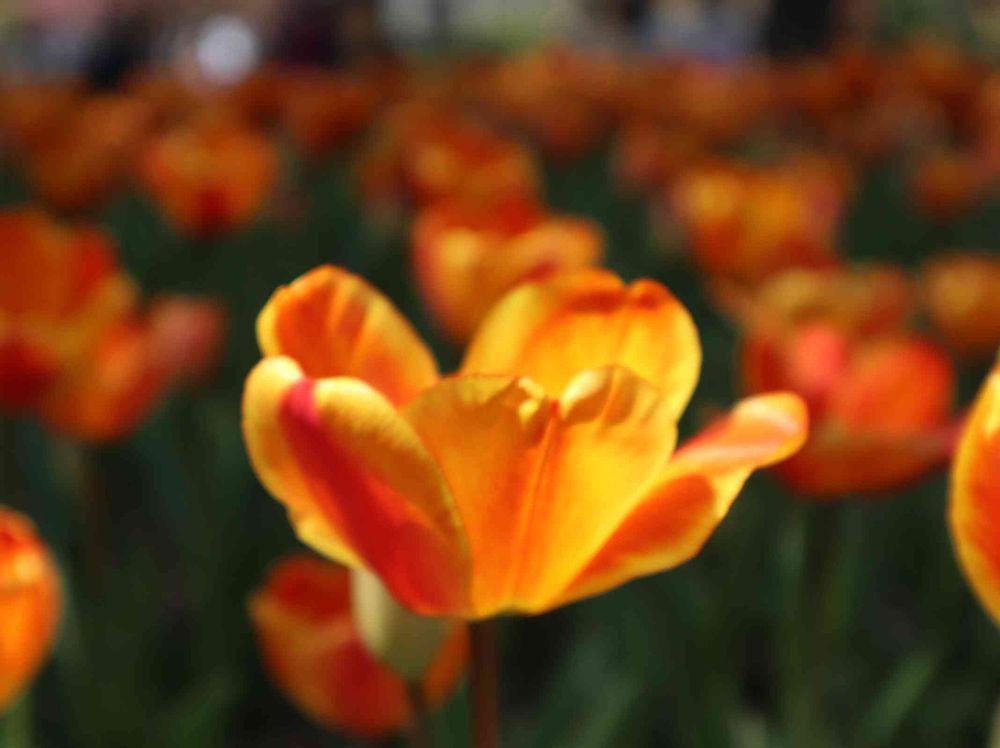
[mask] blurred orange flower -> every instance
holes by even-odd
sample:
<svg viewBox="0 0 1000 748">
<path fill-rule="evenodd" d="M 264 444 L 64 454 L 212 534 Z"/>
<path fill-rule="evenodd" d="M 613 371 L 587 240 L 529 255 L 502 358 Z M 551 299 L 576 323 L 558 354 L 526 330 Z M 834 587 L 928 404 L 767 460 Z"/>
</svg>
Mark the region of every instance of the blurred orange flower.
<svg viewBox="0 0 1000 748">
<path fill-rule="evenodd" d="M 373 738 L 405 728 L 410 720 L 410 709 L 403 680 L 367 650 L 352 618 L 351 593 L 351 572 L 330 562 L 302 554 L 290 557 L 274 565 L 263 587 L 254 593 L 248 606 L 265 664 L 275 682 L 304 713 L 323 726 Z M 422 682 L 429 705 L 441 704 L 455 687 L 464 670 L 468 654 L 467 628 L 456 623 Z"/>
<path fill-rule="evenodd" d="M 963 355 L 976 358 L 992 356 L 1000 345 L 1000 257 L 983 253 L 962 252 L 937 256 L 925 264 L 922 275 L 924 301 L 931 320 L 950 345 Z"/>
<path fill-rule="evenodd" d="M 261 481 L 285 505 L 301 539 L 337 561 L 372 570 L 399 601 L 418 613 L 478 619 L 506 612 L 538 613 L 675 566 L 695 555 L 725 514 L 751 471 L 794 453 L 805 437 L 807 415 L 795 395 L 771 394 L 742 401 L 723 419 L 676 451 L 677 423 L 698 380 L 701 358 L 697 332 L 687 312 L 663 286 L 645 279 L 627 287 L 612 273 L 590 269 L 523 284 L 499 301 L 474 337 L 458 375 L 441 379 L 430 351 L 389 301 L 358 277 L 324 266 L 277 291 L 258 318 L 258 339 L 265 357 L 249 376 L 244 390 L 243 427 L 250 458 Z"/>
<path fill-rule="evenodd" d="M 47 82 L 26 83 L 4 86 L 0 94 L 0 132 L 5 140 L 20 149 L 27 149 L 48 138 L 61 127 L 65 119 L 70 116 L 86 94 L 84 86 L 74 80 L 56 80 Z"/>
<path fill-rule="evenodd" d="M 284 125 L 294 141 L 307 157 L 316 160 L 324 158 L 335 148 L 357 134 L 370 123 L 378 107 L 380 96 L 373 82 L 360 75 L 313 74 L 295 78 L 289 85 L 283 116 Z"/>
<path fill-rule="evenodd" d="M 152 124 L 153 111 L 140 100 L 122 95 L 92 96 L 61 118 L 58 129 L 25 152 L 28 178 L 37 194 L 55 208 L 70 211 L 90 209 L 99 206 L 131 172 L 135 157 Z"/>
<path fill-rule="evenodd" d="M 0 505 L 0 716 L 14 702 L 29 685 L 50 653 L 60 617 L 61 593 L 57 568 L 44 542 L 38 537 L 32 524 L 26 517 Z"/>
<path fill-rule="evenodd" d="M 690 169 L 679 177 L 670 193 L 670 200 L 674 215 L 687 236 L 695 260 L 706 272 L 743 281 L 755 281 L 786 268 L 800 266 L 825 266 L 834 263 L 837 233 L 853 181 L 850 171 L 841 162 L 818 156 L 801 156 L 768 168 L 755 168 L 740 163 L 710 161 Z"/>
<path fill-rule="evenodd" d="M 208 114 L 196 121 L 176 128 L 154 139 L 142 159 L 141 176 L 146 189 L 173 223 L 186 233 L 202 237 L 221 234 L 250 222 L 259 214 L 278 178 L 278 153 L 267 137 L 226 117 Z"/>
<path fill-rule="evenodd" d="M 220 347 L 224 323 L 223 313 L 213 302 L 166 298 L 141 311 L 135 286 L 118 266 L 109 239 L 95 229 L 62 227 L 40 212 L 29 209 L 0 210 L 0 247 L 4 247 L 5 271 L 0 277 L 0 406 L 9 410 L 31 410 L 55 427 L 79 438 L 98 440 L 118 438 L 136 426 L 172 382 L 179 378 L 195 378 L 208 370 Z"/>
<path fill-rule="evenodd" d="M 377 136 L 373 148 L 359 166 L 362 197 L 369 207 L 378 210 L 386 206 L 405 205 L 427 206 L 444 200 L 473 199 L 488 202 L 511 196 L 533 197 L 538 194 L 540 177 L 530 153 L 518 143 L 442 108 L 439 102 L 418 101 L 400 107 L 389 116 Z"/>
<path fill-rule="evenodd" d="M 455 341 L 463 342 L 469 338 L 495 302 L 518 283 L 554 272 L 598 263 L 603 255 L 603 235 L 597 224 L 582 218 L 551 216 L 534 200 L 514 197 L 495 203 L 484 203 L 465 201 L 442 203 L 426 209 L 417 216 L 412 228 L 412 247 L 415 278 L 424 300 L 440 327 Z"/>
<path fill-rule="evenodd" d="M 1000 556 L 997 552 L 997 535 L 995 530 L 1000 519 L 1000 409 L 1000 362 L 987 378 L 976 400 L 959 441 L 951 471 L 949 522 L 956 553 L 966 576 L 982 604 L 994 621 L 1000 624 Z"/>
<path fill-rule="evenodd" d="M 938 148 L 926 152 L 920 156 L 912 172 L 911 179 L 912 196 L 917 208 L 925 215 L 934 220 L 944 222 L 954 220 L 972 208 L 983 196 L 988 184 L 988 171 L 984 162 L 971 152 L 948 148 Z"/>
<path fill-rule="evenodd" d="M 624 189 L 651 192 L 669 187 L 680 173 L 704 159 L 706 148 L 705 138 L 692 129 L 664 126 L 648 120 L 635 120 L 622 127 L 617 136 L 613 163 L 617 181 Z"/>
<path fill-rule="evenodd" d="M 22 208 L 0 211 L 0 242 L 4 255 L 4 271 L 0 276 L 0 403 L 6 408 L 32 407 L 37 405 L 53 383 L 87 356 L 107 327 L 134 305 L 137 294 L 133 284 L 117 267 L 113 249 L 105 237 L 95 230 L 64 228 L 39 211 Z"/>
<path fill-rule="evenodd" d="M 469 92 L 477 97 L 480 105 L 503 121 L 520 129 L 537 142 L 548 156 L 562 160 L 578 158 L 596 146 L 607 129 L 607 117 L 603 107 L 588 94 L 595 93 L 594 65 L 588 58 L 560 49 L 546 49 L 507 59 L 497 65 L 482 83 L 481 90 Z"/>
<path fill-rule="evenodd" d="M 957 421 L 951 410 L 956 377 L 950 359 L 933 345 L 906 332 L 905 324 L 913 305 L 907 279 L 892 269 L 875 268 L 850 271 L 793 271 L 770 280 L 743 309 L 743 321 L 746 327 L 741 354 L 744 386 L 751 393 L 783 388 L 799 393 L 808 405 L 812 426 L 810 438 L 802 450 L 775 470 L 801 496 L 830 499 L 886 491 L 915 479 L 948 458 Z"/>
</svg>

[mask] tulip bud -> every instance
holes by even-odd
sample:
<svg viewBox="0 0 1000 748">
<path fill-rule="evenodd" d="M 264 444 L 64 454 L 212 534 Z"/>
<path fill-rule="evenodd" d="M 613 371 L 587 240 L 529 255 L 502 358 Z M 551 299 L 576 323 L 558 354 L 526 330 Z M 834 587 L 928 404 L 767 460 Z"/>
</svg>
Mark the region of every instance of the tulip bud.
<svg viewBox="0 0 1000 748">
<path fill-rule="evenodd" d="M 372 654 L 409 683 L 419 682 L 440 651 L 442 645 L 454 624 L 450 620 L 417 615 L 396 601 L 378 578 L 366 569 L 353 570 L 351 592 L 353 616 L 361 639 Z"/>
</svg>

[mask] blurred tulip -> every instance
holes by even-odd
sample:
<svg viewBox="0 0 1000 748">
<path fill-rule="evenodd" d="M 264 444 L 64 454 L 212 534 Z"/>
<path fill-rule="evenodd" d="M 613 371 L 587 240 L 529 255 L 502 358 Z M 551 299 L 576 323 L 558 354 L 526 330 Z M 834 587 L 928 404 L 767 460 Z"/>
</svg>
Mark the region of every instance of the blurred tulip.
<svg viewBox="0 0 1000 748">
<path fill-rule="evenodd" d="M 356 582 L 349 571 L 327 561 L 301 554 L 280 561 L 271 571 L 263 587 L 253 595 L 248 606 L 264 661 L 273 680 L 304 713 L 323 726 L 373 738 L 406 728 L 411 718 L 404 681 L 368 651 L 352 618 L 351 589 Z M 464 672 L 468 651 L 466 626 L 454 622 L 422 680 L 424 693 L 430 705 L 439 705 L 449 696 Z"/>
<path fill-rule="evenodd" d="M 617 182 L 625 189 L 646 192 L 652 192 L 670 187 L 677 176 L 704 158 L 706 146 L 703 137 L 690 129 L 664 127 L 649 121 L 639 120 L 627 124 L 619 132 L 615 148 L 613 164 Z"/>
<path fill-rule="evenodd" d="M 219 356 L 225 326 L 224 315 L 217 305 L 211 302 L 168 297 L 157 301 L 145 312 L 134 311 L 109 325 L 85 358 L 50 388 L 41 406 L 41 413 L 48 423 L 62 431 L 89 441 L 106 441 L 121 438 L 135 429 L 178 380 L 197 382 L 207 377 Z"/>
<path fill-rule="evenodd" d="M 975 358 L 985 358 L 995 353 L 1000 344 L 1000 256 L 965 252 L 937 256 L 925 264 L 922 275 L 923 297 L 930 319 L 951 346 L 963 355 Z"/>
<path fill-rule="evenodd" d="M 581 56 L 562 50 L 550 49 L 532 52 L 500 62 L 478 93 L 479 104 L 504 122 L 519 128 L 540 145 L 545 154 L 559 160 L 572 160 L 595 148 L 607 129 L 607 121 L 602 107 L 586 95 L 591 63 Z"/>
<path fill-rule="evenodd" d="M 209 115 L 196 122 L 176 128 L 153 140 L 141 163 L 141 176 L 146 189 L 173 223 L 184 232 L 201 237 L 218 235 L 249 223 L 260 213 L 277 180 L 278 174 L 278 154 L 273 144 L 262 134 L 222 116 Z"/>
<path fill-rule="evenodd" d="M 537 279 L 553 272 L 597 264 L 603 255 L 603 235 L 597 224 L 582 218 L 550 216 L 534 201 L 516 197 L 498 203 L 450 202 L 427 208 L 416 217 L 412 232 L 413 266 L 417 285 L 437 324 L 455 341 L 466 342 L 495 302 L 514 286 L 527 279 Z"/>
<path fill-rule="evenodd" d="M 106 95 L 89 99 L 60 120 L 58 130 L 27 151 L 27 174 L 33 188 L 43 200 L 58 209 L 73 211 L 97 208 L 131 172 L 134 159 L 152 124 L 152 110 L 139 100 L 119 95 Z"/>
<path fill-rule="evenodd" d="M 0 211 L 0 244 L 5 254 L 5 272 L 0 275 L 0 406 L 8 410 L 35 412 L 53 427 L 78 438 L 97 441 L 118 438 L 135 428 L 175 380 L 204 377 L 218 355 L 225 326 L 222 310 L 210 302 L 169 298 L 158 301 L 147 311 L 140 310 L 135 286 L 117 265 L 109 239 L 96 229 L 62 227 L 40 212 L 27 209 Z"/>
<path fill-rule="evenodd" d="M 537 168 L 528 151 L 516 142 L 440 108 L 438 103 L 431 101 L 402 106 L 391 114 L 376 138 L 374 146 L 359 166 L 362 197 L 370 209 L 380 212 L 387 205 L 406 205 L 425 206 L 448 200 L 475 200 L 490 202 L 513 196 L 533 197 L 538 194 L 540 178 Z"/>
<path fill-rule="evenodd" d="M 929 218 L 943 222 L 952 221 L 968 211 L 982 198 L 987 186 L 988 174 L 985 164 L 975 154 L 961 150 L 938 148 L 921 155 L 913 170 L 911 187 L 913 199 L 918 209 Z"/>
<path fill-rule="evenodd" d="M 50 137 L 61 128 L 66 118 L 70 117 L 85 95 L 85 89 L 78 81 L 68 80 L 15 85 L 4 87 L 0 94 L 0 133 L 18 149 L 28 149 Z"/>
<path fill-rule="evenodd" d="M 754 169 L 747 165 L 724 162 L 710 162 L 692 168 L 679 177 L 670 193 L 672 210 L 688 239 L 696 263 L 708 273 L 747 282 L 760 280 L 780 270 L 796 266 L 815 267 L 827 266 L 835 262 L 835 241 L 853 179 L 842 163 L 820 157 L 802 156 L 772 167 Z"/>
<path fill-rule="evenodd" d="M 16 208 L 0 211 L 0 243 L 4 258 L 4 272 L 0 274 L 0 405 L 8 409 L 36 407 L 53 383 L 85 358 L 109 325 L 133 306 L 137 294 L 131 282 L 117 267 L 112 246 L 101 233 L 86 229 L 67 229 L 57 224 L 42 213 L 31 209 Z"/>
<path fill-rule="evenodd" d="M 951 471 L 949 513 L 949 522 L 956 553 L 967 578 L 981 603 L 996 623 L 1000 624 L 1000 556 L 997 551 L 997 525 L 1000 520 L 1000 363 L 998 363 L 985 381 L 968 418 L 959 441 Z"/>
<path fill-rule="evenodd" d="M 799 393 L 808 405 L 812 428 L 805 447 L 775 470 L 792 488 L 803 497 L 829 499 L 884 492 L 914 480 L 949 457 L 957 421 L 952 409 L 956 376 L 950 359 L 933 345 L 906 332 L 905 324 L 909 307 L 905 281 L 889 270 L 877 270 L 814 272 L 800 271 L 776 278 L 762 288 L 744 314 L 745 333 L 741 353 L 744 384 L 749 394 L 780 388 Z"/>
<path fill-rule="evenodd" d="M 38 537 L 32 524 L 27 518 L 0 505 L 0 716 L 29 686 L 49 655 L 57 631 L 61 605 L 61 593 L 57 568 L 44 542 Z"/>
<path fill-rule="evenodd" d="M 326 157 L 332 150 L 360 132 L 372 119 L 379 103 L 379 92 L 369 80 L 359 76 L 313 74 L 297 78 L 290 84 L 284 114 L 284 125 L 299 148 L 309 158 L 316 160 Z"/>
<path fill-rule="evenodd" d="M 244 393 L 244 434 L 251 460 L 265 487 L 286 506 L 301 539 L 337 561 L 373 571 L 402 603 L 417 613 L 478 619 L 510 612 L 537 613 L 616 587 L 634 578 L 671 568 L 694 556 L 721 520 L 751 471 L 793 454 L 805 437 L 806 419 L 802 401 L 790 394 L 771 394 L 743 401 L 715 425 L 675 451 L 677 422 L 697 382 L 701 361 L 697 332 L 687 312 L 663 286 L 645 279 L 627 287 L 614 274 L 589 269 L 519 286 L 496 305 L 473 339 L 458 375 L 441 379 L 431 353 L 390 303 L 360 278 L 326 266 L 277 291 L 258 318 L 258 338 L 265 358 L 248 377 Z"/>
</svg>

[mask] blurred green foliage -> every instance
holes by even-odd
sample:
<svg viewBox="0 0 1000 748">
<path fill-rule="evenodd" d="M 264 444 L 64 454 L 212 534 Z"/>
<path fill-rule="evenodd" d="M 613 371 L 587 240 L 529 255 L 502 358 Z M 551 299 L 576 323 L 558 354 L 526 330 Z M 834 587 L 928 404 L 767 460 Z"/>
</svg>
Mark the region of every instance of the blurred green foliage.
<svg viewBox="0 0 1000 748">
<path fill-rule="evenodd" d="M 247 462 L 238 425 L 242 379 L 257 360 L 254 317 L 276 286 L 321 263 L 334 262 L 364 274 L 393 299 L 431 342 L 444 367 L 455 366 L 459 353 L 436 336 L 409 280 L 405 235 L 375 231 L 354 198 L 349 159 L 339 157 L 320 167 L 297 164 L 289 155 L 286 193 L 255 227 L 210 243 L 181 240 L 139 194 L 122 195 L 100 218 L 119 243 L 122 261 L 149 293 L 186 291 L 215 295 L 228 305 L 231 327 L 226 359 L 210 386 L 173 395 L 128 441 L 104 448 L 83 447 L 59 440 L 28 420 L 3 423 L 4 501 L 32 516 L 62 562 L 67 603 L 59 647 L 30 696 L 0 722 L 0 746 L 58 748 L 332 746 L 355 743 L 309 725 L 269 683 L 260 667 L 244 603 L 272 560 L 298 547 L 282 509 L 261 489 Z M 702 554 L 682 567 L 541 617 L 503 620 L 501 660 L 504 745 L 525 748 L 648 746 L 766 748 L 983 745 L 1000 691 L 1000 634 L 976 605 L 954 561 L 945 523 L 946 480 L 940 475 L 884 501 L 812 505 L 795 500 L 766 475 L 754 477 Z M 688 435 L 739 395 L 734 376 L 735 332 L 710 306 L 698 277 L 679 251 L 667 252 L 654 241 L 643 201 L 615 191 L 604 151 L 572 165 L 547 170 L 547 196 L 554 208 L 593 216 L 608 231 L 610 266 L 626 277 L 654 276 L 678 294 L 697 319 L 705 351 L 702 380 L 682 427 Z M 994 200 L 952 227 L 931 227 L 908 207 L 898 164 L 868 174 L 843 231 L 843 249 L 850 257 L 887 259 L 911 266 L 939 247 L 995 247 L 1000 233 L 1000 204 Z M 465 745 L 464 690 L 434 719 L 437 745 Z M 25 199 L 17 175 L 4 173 L 0 182 L 3 203 Z M 985 371 L 963 371 L 963 398 L 968 401 Z"/>
</svg>

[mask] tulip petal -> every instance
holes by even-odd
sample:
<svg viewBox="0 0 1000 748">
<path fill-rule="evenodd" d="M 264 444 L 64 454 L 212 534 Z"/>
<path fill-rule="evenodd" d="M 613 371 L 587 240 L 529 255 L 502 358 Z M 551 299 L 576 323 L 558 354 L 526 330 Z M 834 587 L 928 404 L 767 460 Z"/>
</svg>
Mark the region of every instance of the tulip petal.
<svg viewBox="0 0 1000 748">
<path fill-rule="evenodd" d="M 772 394 L 747 399 L 740 402 L 727 417 L 682 447 L 657 480 L 586 567 L 563 592 L 557 604 L 563 604 L 600 593 L 638 577 L 675 567 L 694 556 L 725 516 L 746 480 L 755 469 L 783 460 L 800 447 L 807 433 L 807 415 L 804 404 L 796 395 Z"/>
<path fill-rule="evenodd" d="M 951 409 L 955 386 L 955 373 L 950 358 L 935 346 L 917 338 L 900 338 L 881 341 L 870 344 L 857 353 L 849 370 L 845 372 L 830 401 L 830 417 L 852 432 L 865 431 L 888 436 L 908 436 L 925 432 L 947 422 Z"/>
<path fill-rule="evenodd" d="M 383 295 L 359 277 L 332 266 L 323 266 L 307 273 L 274 293 L 257 319 L 257 334 L 260 347 L 265 356 L 288 356 L 295 360 L 307 376 L 314 378 L 349 376 L 365 381 L 394 403 L 404 402 L 437 380 L 438 372 L 433 356 L 416 332 Z"/>
<path fill-rule="evenodd" d="M 966 576 L 981 602 L 995 622 L 1000 623 L 1000 501 L 1000 365 L 987 380 L 969 418 L 957 450 L 951 476 L 949 522 L 957 555 Z"/>
<path fill-rule="evenodd" d="M 27 518 L 0 505 L 0 620 L 3 624 L 0 628 L 0 720 L 8 706 L 14 702 L 29 685 L 49 654 L 58 626 L 61 608 L 61 593 L 58 571 L 48 549 L 37 535 L 33 526 Z"/>
<path fill-rule="evenodd" d="M 587 371 L 571 382 L 561 400 L 549 399 L 534 381 L 499 377 L 459 377 L 445 380 L 418 397 L 403 411 L 440 467 L 459 507 L 473 559 L 472 617 L 483 617 L 506 611 L 540 612 L 552 606 L 552 597 L 570 581 L 616 528 L 650 480 L 667 464 L 677 435 L 672 408 L 657 389 L 624 368 Z"/>
<path fill-rule="evenodd" d="M 350 590 L 354 580 L 345 568 L 302 553 L 282 560 L 272 569 L 265 584 L 252 595 L 248 607 L 265 664 L 274 681 L 301 710 L 321 725 L 373 738 L 404 728 L 411 717 L 404 682 L 365 648 L 352 617 Z M 439 705 L 455 686 L 467 660 L 467 634 L 465 626 L 454 625 L 422 682 L 429 704 Z"/>
<path fill-rule="evenodd" d="M 696 329 L 687 311 L 663 286 L 648 280 L 625 286 L 614 274 L 596 269 L 559 275 L 547 281 L 522 285 L 501 300 L 484 322 L 468 350 L 462 369 L 465 374 L 524 375 L 539 383 L 549 394 L 558 395 L 574 375 L 583 370 L 612 366 L 627 368 L 660 388 L 676 416 L 684 409 L 696 384 L 700 368 L 701 352 Z"/>
<path fill-rule="evenodd" d="M 467 552 L 460 520 L 438 469 L 412 429 L 383 396 L 360 380 L 344 378 L 313 380 L 304 376 L 299 366 L 289 358 L 266 358 L 250 373 L 244 393 L 244 433 L 252 463 L 266 488 L 287 507 L 300 538 L 325 554 L 346 564 L 371 568 L 400 601 L 420 613 L 434 613 L 463 605 L 467 582 Z"/>
</svg>

